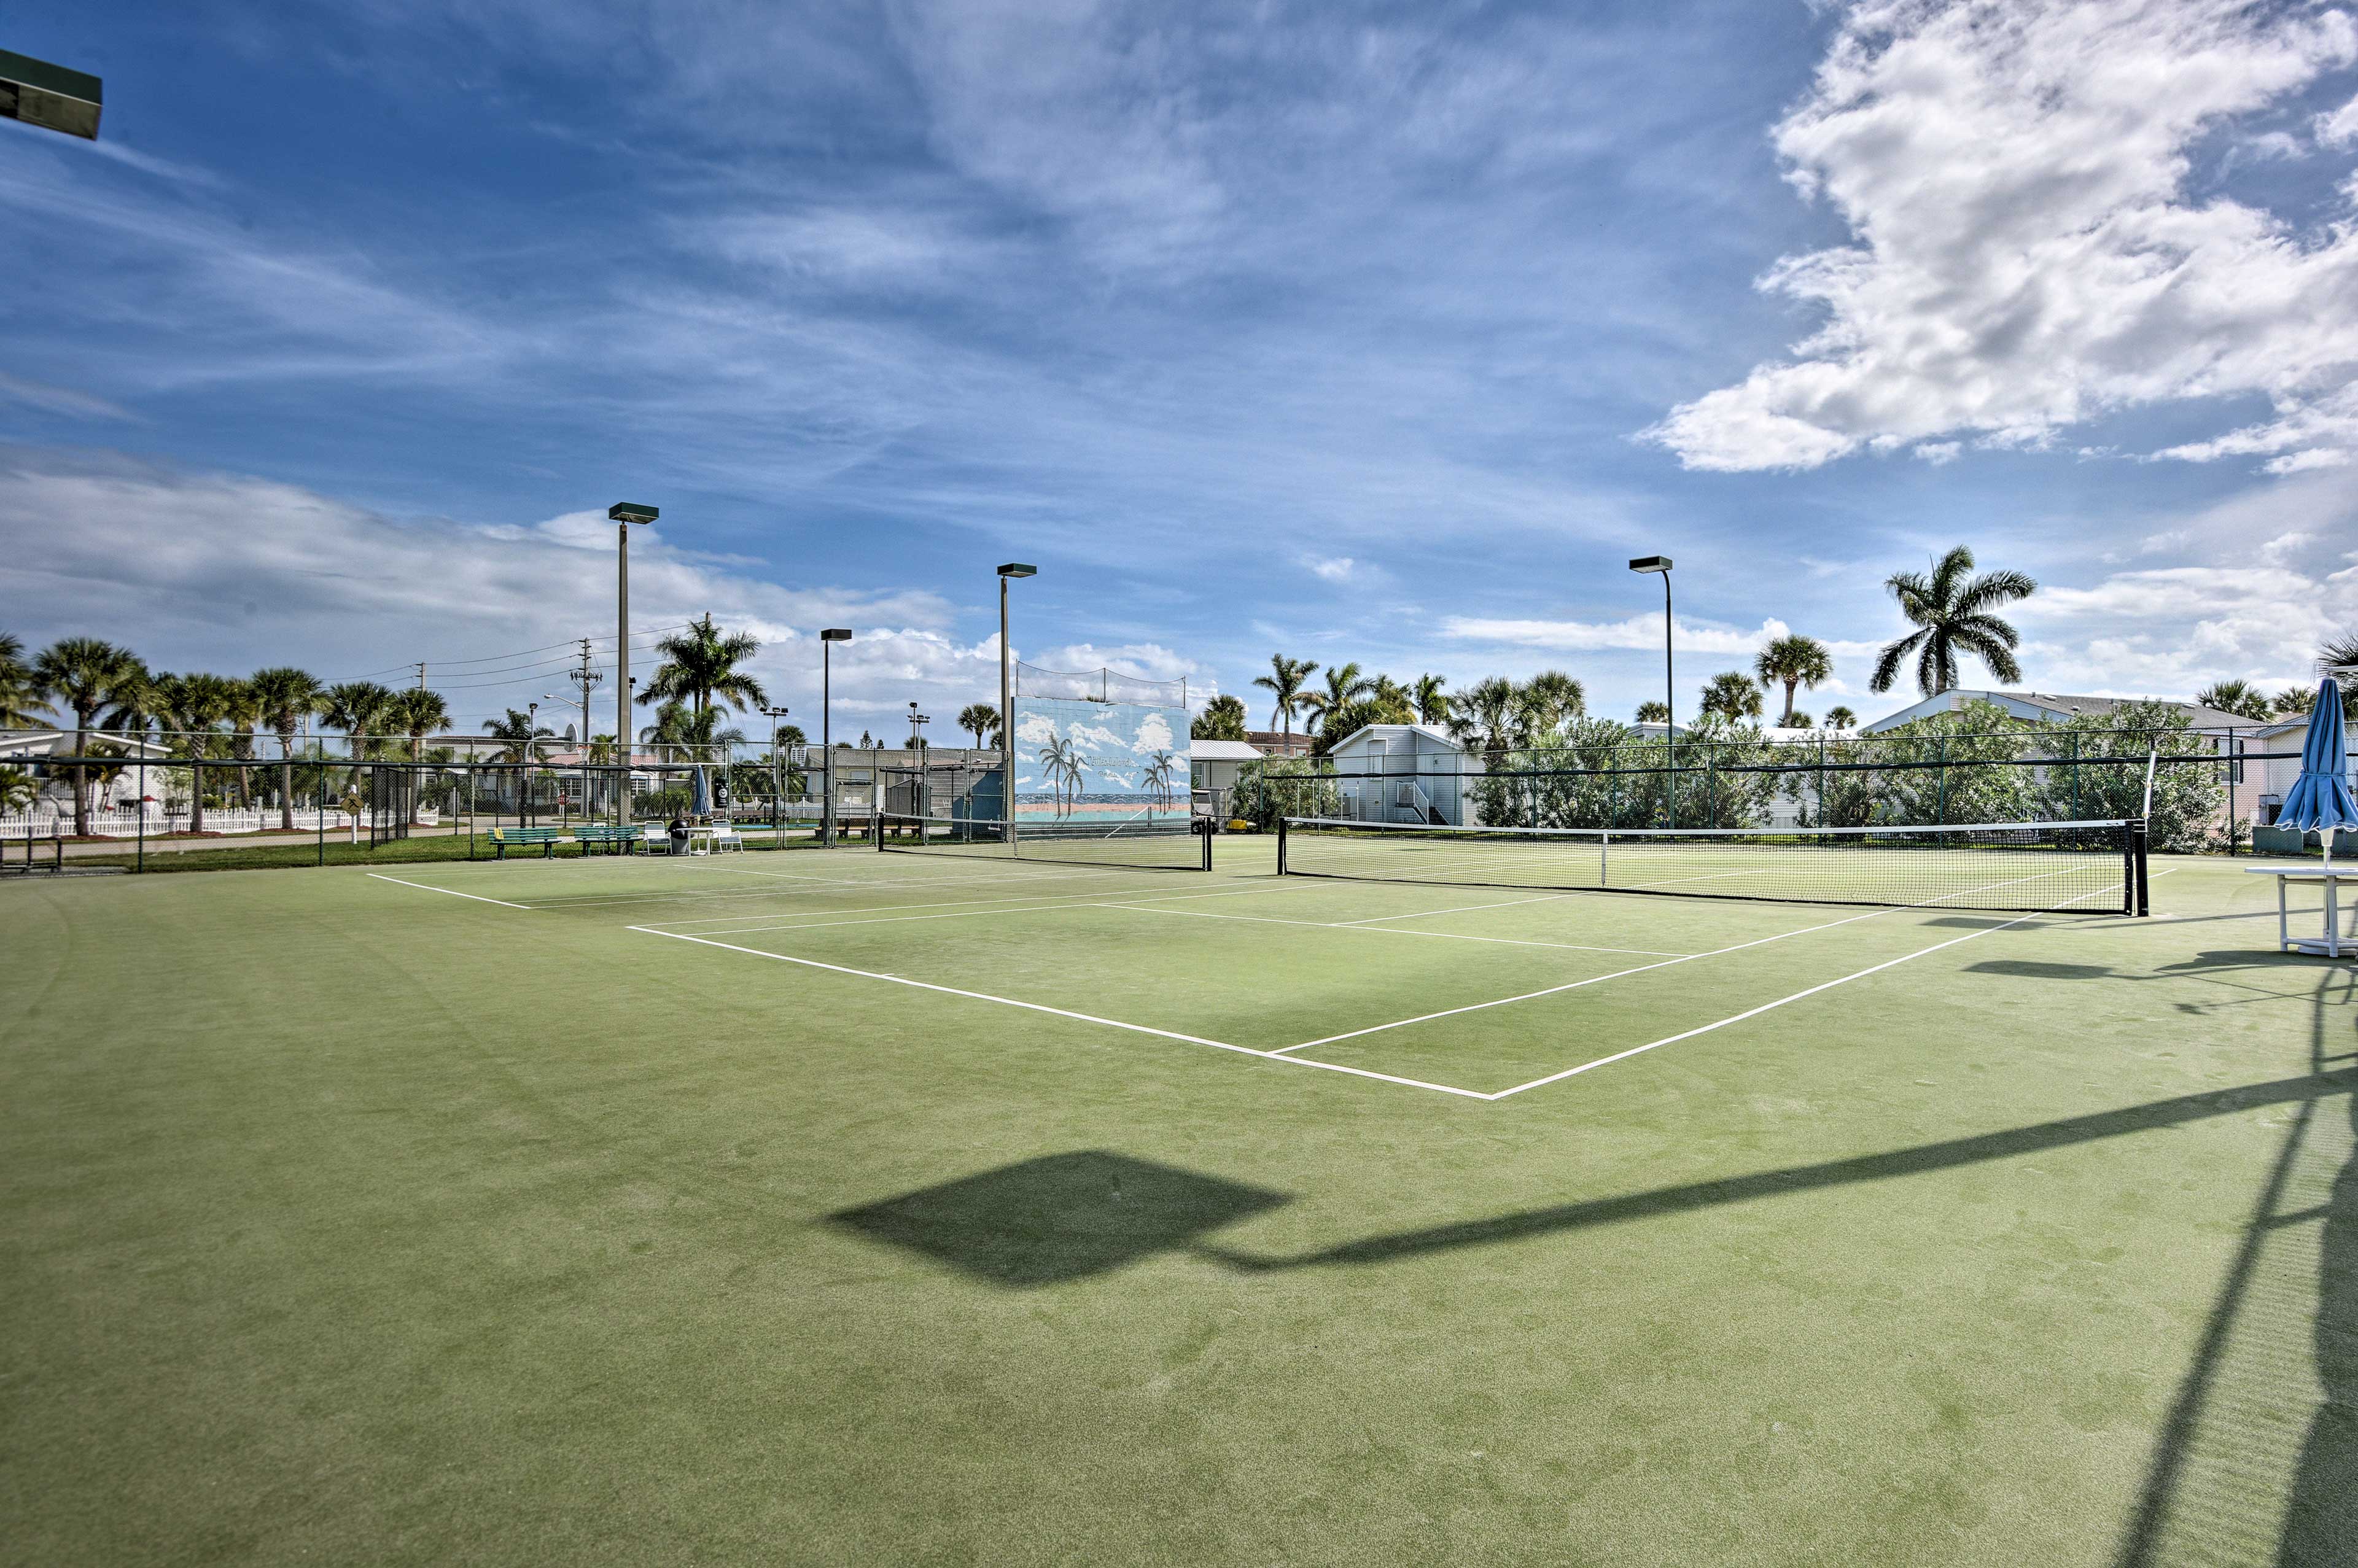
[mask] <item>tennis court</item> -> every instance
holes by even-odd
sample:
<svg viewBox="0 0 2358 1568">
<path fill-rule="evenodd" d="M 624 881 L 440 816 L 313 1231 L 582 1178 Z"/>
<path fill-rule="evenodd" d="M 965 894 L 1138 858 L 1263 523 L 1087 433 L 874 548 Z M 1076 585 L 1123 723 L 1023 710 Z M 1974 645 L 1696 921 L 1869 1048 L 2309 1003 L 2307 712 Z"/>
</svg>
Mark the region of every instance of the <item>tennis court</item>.
<svg viewBox="0 0 2358 1568">
<path fill-rule="evenodd" d="M 2333 1562 L 2352 1513 L 2335 1402 L 2352 1398 L 2353 998 L 2349 970 L 2273 952 L 2274 894 L 2225 862 L 2155 857 L 2145 919 L 2116 842 L 1981 845 L 1938 892 L 1903 903 L 1801 902 L 1495 884 L 1534 850 L 1384 848 L 1299 833 L 1219 838 L 1210 871 L 995 852 L 987 842 L 671 860 L 611 858 L 14 884 L 0 891 L 6 1071 L 11 1448 L 27 1540 L 42 1560 L 564 1560 L 2061 1563 Z M 1706 846 L 1677 866 L 1609 849 L 1644 876 L 1758 874 L 1788 843 Z M 2096 908 L 1982 909 L 2028 875 Z"/>
</svg>

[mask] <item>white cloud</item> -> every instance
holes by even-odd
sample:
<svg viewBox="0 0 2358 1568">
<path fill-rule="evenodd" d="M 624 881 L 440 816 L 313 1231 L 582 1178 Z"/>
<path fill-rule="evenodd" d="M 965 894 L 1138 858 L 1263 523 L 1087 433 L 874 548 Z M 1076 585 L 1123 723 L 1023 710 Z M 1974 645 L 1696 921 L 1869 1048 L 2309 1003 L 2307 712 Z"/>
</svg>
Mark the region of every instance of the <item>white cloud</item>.
<svg viewBox="0 0 2358 1568">
<path fill-rule="evenodd" d="M 131 421 L 137 416 L 113 402 L 81 392 L 0 373 L 0 396 L 46 412 L 81 417 Z"/>
<path fill-rule="evenodd" d="M 1174 740 L 1171 728 L 1159 711 L 1148 715 L 1137 728 L 1133 751 L 1141 755 L 1174 749 Z"/>
<path fill-rule="evenodd" d="M 1589 622 L 1570 620 L 1448 618 L 1442 623 L 1444 635 L 1454 638 L 1563 651 L 1623 650 L 1659 650 L 1663 644 L 1663 618 L 1644 613 L 1620 622 Z M 1782 621 L 1770 618 L 1751 633 L 1721 626 L 1678 622 L 1674 641 L 1679 651 L 1720 654 L 1751 654 L 1770 639 L 1788 634 L 1790 628 Z"/>
<path fill-rule="evenodd" d="M 2254 6 L 2236 0 L 1995 0 L 1971 5 L 1859 0 L 1849 7 L 1811 92 L 1775 132 L 1793 183 L 1808 196 L 1825 195 L 1852 228 L 1856 243 L 1784 259 L 1761 280 L 1761 288 L 1824 308 L 1824 325 L 1795 347 L 1795 362 L 1758 365 L 1745 380 L 1679 406 L 1648 433 L 1695 469 L 1808 469 L 1855 450 L 1973 431 L 2004 445 L 2042 444 L 2061 427 L 2108 410 L 2164 401 L 2258 392 L 2277 400 L 2277 420 L 2216 443 L 2175 449 L 2185 459 L 2269 451 L 2287 470 L 2316 462 L 2308 451 L 2358 446 L 2346 402 L 2358 352 L 2358 225 L 2326 223 L 2311 232 L 2223 194 L 2189 192 L 2192 146 L 2216 128 L 2270 108 L 2358 56 L 2358 29 L 2344 12 Z M 2344 110 L 2329 119 L 2330 142 L 2342 140 Z"/>
<path fill-rule="evenodd" d="M 1351 557 L 1323 557 L 1306 555 L 1301 557 L 1301 564 L 1317 577 L 1328 582 L 1341 583 L 1351 580 L 1357 564 Z"/>
<path fill-rule="evenodd" d="M 2328 146 L 2345 146 L 2358 142 L 2358 96 L 2333 112 L 2317 116 L 2314 127 L 2318 141 Z"/>
<path fill-rule="evenodd" d="M 1911 455 L 1935 467 L 1944 466 L 1957 459 L 1962 452 L 1962 442 L 1952 441 L 1918 443 L 1911 450 Z"/>
<path fill-rule="evenodd" d="M 118 460 L 81 460 L 0 449 L 0 558 L 9 562 L 11 630 L 31 643 L 79 633 L 125 643 L 158 668 L 207 668 L 235 675 L 271 663 L 299 663 L 325 678 L 349 678 L 420 659 L 463 719 L 564 691 L 565 649 L 510 659 L 486 657 L 590 636 L 611 650 L 615 614 L 611 524 L 589 511 L 527 524 L 471 524 L 438 519 L 397 521 L 292 485 L 234 475 L 192 474 Z M 997 687 L 996 640 L 969 646 L 950 635 L 951 606 L 932 592 L 790 588 L 671 546 L 659 526 L 633 532 L 632 568 L 633 625 L 675 626 L 707 611 L 763 641 L 752 672 L 802 720 L 817 713 L 819 625 L 851 625 L 855 640 L 836 647 L 831 666 L 838 716 L 891 713 L 914 696 L 929 702 L 970 700 Z M 593 724 L 611 728 L 611 684 L 592 709 Z M 653 652 L 636 648 L 633 663 L 642 678 L 654 667 Z"/>
</svg>

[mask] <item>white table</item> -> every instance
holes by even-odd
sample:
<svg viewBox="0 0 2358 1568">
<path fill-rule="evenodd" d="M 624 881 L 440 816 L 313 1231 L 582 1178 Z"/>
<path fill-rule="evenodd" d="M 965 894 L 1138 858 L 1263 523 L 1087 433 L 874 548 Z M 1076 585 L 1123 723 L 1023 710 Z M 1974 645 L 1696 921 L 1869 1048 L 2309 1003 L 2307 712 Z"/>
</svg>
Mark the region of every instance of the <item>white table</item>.
<svg viewBox="0 0 2358 1568">
<path fill-rule="evenodd" d="M 2353 957 L 2358 957 L 2358 931 L 2346 936 L 2340 932 L 2338 884 L 2345 881 L 2358 885 L 2358 864 L 2333 867 L 2330 871 L 2321 864 L 2312 866 L 2245 867 L 2249 874 L 2271 875 L 2277 879 L 2280 951 L 2297 951 L 2340 958 L 2347 948 Z M 2321 883 L 2324 891 L 2324 934 L 2319 937 L 2294 937 L 2289 934 L 2287 885 L 2295 881 Z"/>
</svg>

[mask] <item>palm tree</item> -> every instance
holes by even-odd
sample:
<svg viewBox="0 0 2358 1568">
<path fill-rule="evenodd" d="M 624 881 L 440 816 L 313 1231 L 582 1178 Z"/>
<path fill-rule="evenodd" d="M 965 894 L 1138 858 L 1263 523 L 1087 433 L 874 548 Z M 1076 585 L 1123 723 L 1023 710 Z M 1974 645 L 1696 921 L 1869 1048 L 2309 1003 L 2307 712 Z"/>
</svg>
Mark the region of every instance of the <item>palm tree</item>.
<svg viewBox="0 0 2358 1568">
<path fill-rule="evenodd" d="M 1271 675 L 1256 676 L 1252 684 L 1275 694 L 1271 722 L 1273 726 L 1281 728 L 1286 739 L 1286 752 L 1291 752 L 1291 723 L 1295 711 L 1304 705 L 1303 686 L 1319 666 L 1313 661 L 1289 659 L 1281 654 L 1272 654 Z"/>
<path fill-rule="evenodd" d="M 394 694 L 384 717 L 409 740 L 410 758 L 413 762 L 423 761 L 423 741 L 427 734 L 449 727 L 451 715 L 446 700 L 438 693 L 424 687 L 412 687 Z"/>
<path fill-rule="evenodd" d="M 1845 706 L 1837 705 L 1828 710 L 1824 718 L 1824 726 L 1829 729 L 1853 729 L 1857 728 L 1858 720 L 1856 714 Z"/>
<path fill-rule="evenodd" d="M 1454 736 L 1470 746 L 1478 746 L 1487 759 L 1495 759 L 1511 747 L 1518 709 L 1518 692 L 1513 683 L 1503 676 L 1491 676 L 1477 683 L 1456 699 L 1448 723 Z"/>
<path fill-rule="evenodd" d="M 655 648 L 662 659 L 650 684 L 639 692 L 637 700 L 646 705 L 683 699 L 693 714 L 715 705 L 752 708 L 767 705 L 767 695 L 759 682 L 738 668 L 760 651 L 759 640 L 748 633 L 723 633 L 708 613 L 681 632 L 661 638 Z"/>
<path fill-rule="evenodd" d="M 2266 696 L 2243 680 L 2230 679 L 2214 683 L 2197 694 L 2194 700 L 2198 705 L 2257 720 L 2264 720 L 2271 717 L 2270 702 Z"/>
<path fill-rule="evenodd" d="M 260 697 L 252 681 L 231 678 L 225 682 L 228 688 L 222 719 L 229 726 L 231 757 L 243 763 L 254 761 L 254 742 L 257 726 L 264 722 L 265 715 Z M 249 768 L 241 765 L 235 771 L 240 810 L 252 808 L 254 799 Z"/>
<path fill-rule="evenodd" d="M 1635 714 L 1635 723 L 1639 724 L 1668 724 L 1670 718 L 1670 711 L 1666 703 L 1657 700 L 1648 700 L 1639 704 Z"/>
<path fill-rule="evenodd" d="M 1326 717 L 1351 703 L 1374 693 L 1377 688 L 1376 679 L 1365 676 L 1357 661 L 1330 667 L 1325 672 L 1325 690 L 1306 692 L 1299 700 L 1310 715 L 1306 728 L 1314 730 L 1323 724 Z"/>
<path fill-rule="evenodd" d="M 1428 673 L 1419 676 L 1410 689 L 1412 703 L 1421 721 L 1428 725 L 1442 725 L 1449 721 L 1455 700 L 1444 689 L 1446 683 L 1444 677 Z"/>
<path fill-rule="evenodd" d="M 512 708 L 505 709 L 503 719 L 483 721 L 481 729 L 488 737 L 503 743 L 492 759 L 498 762 L 518 764 L 538 762 L 545 758 L 546 749 L 535 743 L 545 738 L 553 738 L 554 730 L 535 723 L 535 715 Z"/>
<path fill-rule="evenodd" d="M 139 659 L 125 648 L 94 638 L 67 638 L 51 644 L 31 665 L 32 680 L 41 696 L 61 704 L 72 712 L 75 728 L 75 755 L 87 755 L 92 727 L 102 710 L 115 706 L 144 705 L 147 671 Z M 86 769 L 74 768 L 75 835 L 89 836 L 89 780 Z"/>
<path fill-rule="evenodd" d="M 1175 760 L 1174 753 L 1166 750 L 1159 750 L 1152 754 L 1144 773 L 1145 781 L 1155 788 L 1157 804 L 1169 805 L 1172 799 L 1172 781 Z"/>
<path fill-rule="evenodd" d="M 1908 654 L 1917 653 L 1916 681 L 1923 696 L 1934 697 L 1957 686 L 1959 652 L 1980 657 L 2000 681 L 2019 682 L 2023 675 L 2012 654 L 2020 640 L 2015 627 L 1992 612 L 2000 606 L 2027 598 L 2036 591 L 2036 582 L 2026 574 L 2006 569 L 1972 577 L 1975 560 L 1969 547 L 1959 545 L 1935 562 L 1930 576 L 1911 572 L 1895 573 L 1885 584 L 1917 631 L 1883 647 L 1869 683 L 1874 692 L 1889 691 Z"/>
<path fill-rule="evenodd" d="M 1812 689 L 1832 676 L 1831 654 L 1823 643 L 1806 635 L 1790 634 L 1770 641 L 1758 654 L 1755 667 L 1762 685 L 1781 684 L 1784 689 L 1783 728 L 1794 727 L 1796 719 L 1794 706 L 1797 687 Z"/>
<path fill-rule="evenodd" d="M 394 695 L 385 710 L 385 719 L 408 739 L 411 763 L 419 763 L 425 761 L 423 741 L 428 733 L 448 728 L 452 719 L 447 703 L 440 694 L 421 687 L 405 689 Z M 421 791 L 414 788 L 407 792 L 411 824 L 415 826 Z"/>
<path fill-rule="evenodd" d="M 0 632 L 0 730 L 38 728 L 49 722 L 49 714 L 40 700 L 40 690 L 30 664 L 25 659 L 22 641 L 14 634 Z"/>
<path fill-rule="evenodd" d="M 1065 814 L 1064 787 L 1065 764 L 1071 754 L 1069 746 L 1062 738 L 1052 735 L 1039 749 L 1038 762 L 1054 792 L 1057 816 L 1062 817 Z"/>
<path fill-rule="evenodd" d="M 396 696 L 392 690 L 373 681 L 355 681 L 332 686 L 323 694 L 319 709 L 323 722 L 347 733 L 349 757 L 356 762 L 373 756 L 377 749 L 373 740 L 388 718 L 388 709 Z M 359 774 L 356 768 L 352 773 L 355 782 Z"/>
<path fill-rule="evenodd" d="M 1703 718 L 1719 717 L 1730 723 L 1760 717 L 1764 710 L 1763 694 L 1758 685 L 1740 671 L 1727 671 L 1714 676 L 1703 690 L 1700 709 Z"/>
<path fill-rule="evenodd" d="M 295 667 L 274 667 L 256 672 L 248 683 L 262 722 L 275 732 L 281 746 L 280 788 L 281 831 L 292 831 L 292 743 L 305 718 L 318 713 L 325 693 L 319 682 L 308 673 Z"/>
<path fill-rule="evenodd" d="M 1532 741 L 1552 735 L 1566 720 L 1581 716 L 1585 710 L 1585 688 L 1577 679 L 1562 671 L 1541 671 L 1521 686 L 1517 692 L 1517 703 L 1527 740 Z"/>
<path fill-rule="evenodd" d="M 983 749 L 989 742 L 987 738 L 1000 729 L 1000 710 L 994 703 L 969 703 L 961 709 L 957 718 L 957 728 L 975 734 L 977 749 Z"/>
<path fill-rule="evenodd" d="M 151 682 L 154 706 L 168 730 L 178 734 L 172 750 L 195 763 L 213 754 L 215 725 L 227 716 L 232 683 L 219 676 L 201 673 L 179 676 L 163 675 Z M 203 832 L 203 792 L 200 772 L 191 770 L 189 832 Z"/>
</svg>

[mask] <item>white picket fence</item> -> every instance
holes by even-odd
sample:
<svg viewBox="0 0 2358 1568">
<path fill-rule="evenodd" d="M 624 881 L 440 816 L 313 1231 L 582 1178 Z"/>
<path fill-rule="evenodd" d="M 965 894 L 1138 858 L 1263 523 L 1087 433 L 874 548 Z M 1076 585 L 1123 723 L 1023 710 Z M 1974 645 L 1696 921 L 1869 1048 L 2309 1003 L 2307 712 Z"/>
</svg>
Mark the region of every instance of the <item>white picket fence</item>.
<svg viewBox="0 0 2358 1568">
<path fill-rule="evenodd" d="M 70 805 L 59 807 L 43 803 L 27 812 L 0 813 L 0 838 L 47 838 L 53 834 L 72 835 L 75 827 Z M 202 816 L 204 833 L 233 835 L 281 830 L 281 815 L 275 809 L 208 808 Z M 90 816 L 90 833 L 96 838 L 134 838 L 142 835 L 141 813 L 132 808 L 93 810 Z M 292 816 L 294 831 L 316 833 L 325 831 L 352 831 L 355 816 L 340 810 L 297 810 Z M 168 811 L 153 806 L 145 812 L 144 834 L 152 837 L 190 831 L 190 817 L 185 810 Z M 416 817 L 419 826 L 439 826 L 439 814 L 422 809 Z M 396 826 L 397 814 L 379 814 L 378 827 Z M 369 827 L 369 814 L 360 814 L 359 827 Z"/>
</svg>

